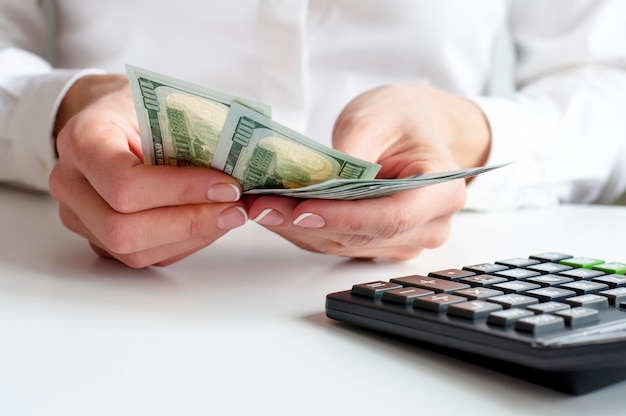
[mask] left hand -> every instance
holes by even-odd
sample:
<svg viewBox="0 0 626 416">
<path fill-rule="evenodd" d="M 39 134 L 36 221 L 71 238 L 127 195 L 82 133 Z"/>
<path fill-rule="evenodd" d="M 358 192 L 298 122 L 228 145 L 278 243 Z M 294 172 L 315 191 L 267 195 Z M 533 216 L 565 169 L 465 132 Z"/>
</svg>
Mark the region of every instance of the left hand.
<svg viewBox="0 0 626 416">
<path fill-rule="evenodd" d="M 333 135 L 333 144 L 336 149 L 360 158 L 382 164 L 379 178 L 401 178 L 420 173 L 440 172 L 484 164 L 489 151 L 490 134 L 488 125 L 481 110 L 470 101 L 435 89 L 419 85 L 381 87 L 364 93 L 349 103 L 337 119 Z M 313 252 L 359 258 L 381 258 L 393 260 L 405 260 L 415 257 L 425 248 L 436 248 L 448 239 L 452 216 L 464 206 L 467 188 L 463 179 L 449 182 L 379 198 L 353 201 L 343 201 L 312 199 L 308 200 L 268 195 L 250 199 L 250 217 L 300 247 Z"/>
</svg>

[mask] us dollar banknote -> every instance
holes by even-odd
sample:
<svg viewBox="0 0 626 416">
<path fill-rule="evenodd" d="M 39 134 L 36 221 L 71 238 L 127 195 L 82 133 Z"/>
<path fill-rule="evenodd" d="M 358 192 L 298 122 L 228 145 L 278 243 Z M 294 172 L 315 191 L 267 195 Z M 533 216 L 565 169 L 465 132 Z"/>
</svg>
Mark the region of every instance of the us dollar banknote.
<svg viewBox="0 0 626 416">
<path fill-rule="evenodd" d="M 211 163 L 211 167 L 222 171 L 234 177 L 241 183 L 244 192 L 255 189 L 293 189 L 321 183 L 334 179 L 358 180 L 375 178 L 381 166 L 348 155 L 322 145 L 293 130 L 286 127 L 255 111 L 238 103 L 233 103 L 231 107 L 218 142 L 217 148 Z"/>
<path fill-rule="evenodd" d="M 142 142 L 142 149 L 145 163 L 157 165 L 209 167 L 230 108 L 231 104 L 236 101 L 245 105 L 266 116 L 271 116 L 271 108 L 267 105 L 200 86 L 127 64 L 127 72 L 137 113 Z"/>
<path fill-rule="evenodd" d="M 145 163 L 154 165 L 191 166 L 217 169 L 235 177 L 247 194 L 274 194 L 302 198 L 337 199 L 349 200 L 380 197 L 444 182 L 471 177 L 502 167 L 506 164 L 435 173 L 419 174 L 408 178 L 392 179 L 375 179 L 381 165 L 350 156 L 323 145 L 271 119 L 271 109 L 268 105 L 214 90 L 133 66 L 127 64 L 127 71 L 137 114 Z"/>
</svg>

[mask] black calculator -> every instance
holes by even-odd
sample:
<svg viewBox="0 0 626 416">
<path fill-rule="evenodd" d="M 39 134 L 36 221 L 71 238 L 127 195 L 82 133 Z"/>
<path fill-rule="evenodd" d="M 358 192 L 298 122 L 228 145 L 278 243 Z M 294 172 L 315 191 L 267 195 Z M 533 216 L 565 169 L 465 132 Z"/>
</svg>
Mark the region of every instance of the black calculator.
<svg viewBox="0 0 626 416">
<path fill-rule="evenodd" d="M 424 346 L 569 394 L 583 394 L 626 379 L 626 263 L 554 252 L 546 252 L 523 257 L 514 257 L 497 261 L 430 272 L 426 275 L 409 275 L 385 280 L 357 283 L 349 290 L 328 294 L 326 298 L 326 314 L 329 318 L 417 342 Z"/>
</svg>

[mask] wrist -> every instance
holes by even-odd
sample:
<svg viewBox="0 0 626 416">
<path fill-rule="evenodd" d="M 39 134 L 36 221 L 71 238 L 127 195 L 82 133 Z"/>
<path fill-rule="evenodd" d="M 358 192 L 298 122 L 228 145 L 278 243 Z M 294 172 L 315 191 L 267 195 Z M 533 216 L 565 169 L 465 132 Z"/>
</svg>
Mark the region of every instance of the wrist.
<svg viewBox="0 0 626 416">
<path fill-rule="evenodd" d="M 491 132 L 487 118 L 478 105 L 468 99 L 435 89 L 437 95 L 438 109 L 442 116 L 441 123 L 448 141 L 448 146 L 458 165 L 462 168 L 482 166 L 486 163 L 489 156 L 491 144 Z"/>
<path fill-rule="evenodd" d="M 63 128 L 69 119 L 93 102 L 107 94 L 128 85 L 127 77 L 123 75 L 113 74 L 108 74 L 104 75 L 87 75 L 77 80 L 69 89 L 60 104 L 57 111 L 53 133 L 54 137 L 58 136 L 59 131 Z"/>
</svg>

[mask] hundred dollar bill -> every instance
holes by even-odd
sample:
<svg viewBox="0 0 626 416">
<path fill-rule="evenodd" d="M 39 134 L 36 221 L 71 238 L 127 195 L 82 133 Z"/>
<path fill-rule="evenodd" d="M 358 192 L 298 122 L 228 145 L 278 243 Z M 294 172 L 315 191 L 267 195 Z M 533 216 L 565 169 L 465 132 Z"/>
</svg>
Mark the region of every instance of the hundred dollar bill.
<svg viewBox="0 0 626 416">
<path fill-rule="evenodd" d="M 459 170 L 415 175 L 407 178 L 393 179 L 358 179 L 354 180 L 336 179 L 313 185 L 292 189 L 253 189 L 246 192 L 248 194 L 274 194 L 293 197 L 310 199 L 314 198 L 319 199 L 351 200 L 381 197 L 453 180 L 462 179 L 482 174 L 505 166 L 510 163 L 464 169 Z"/>
<path fill-rule="evenodd" d="M 322 145 L 274 121 L 269 118 L 235 102 L 231 107 L 210 166 L 234 177 L 242 184 L 243 191 L 254 189 L 285 189 L 302 187 L 324 182 L 333 179 L 373 179 L 380 169 L 380 165 L 356 158 Z"/>
<path fill-rule="evenodd" d="M 233 102 L 237 101 L 266 116 L 270 116 L 271 110 L 269 106 L 243 98 L 216 91 L 143 69 L 127 65 L 127 72 L 134 99 L 142 141 L 142 149 L 145 163 L 156 165 L 187 166 L 209 167 L 230 108 Z"/>
</svg>

